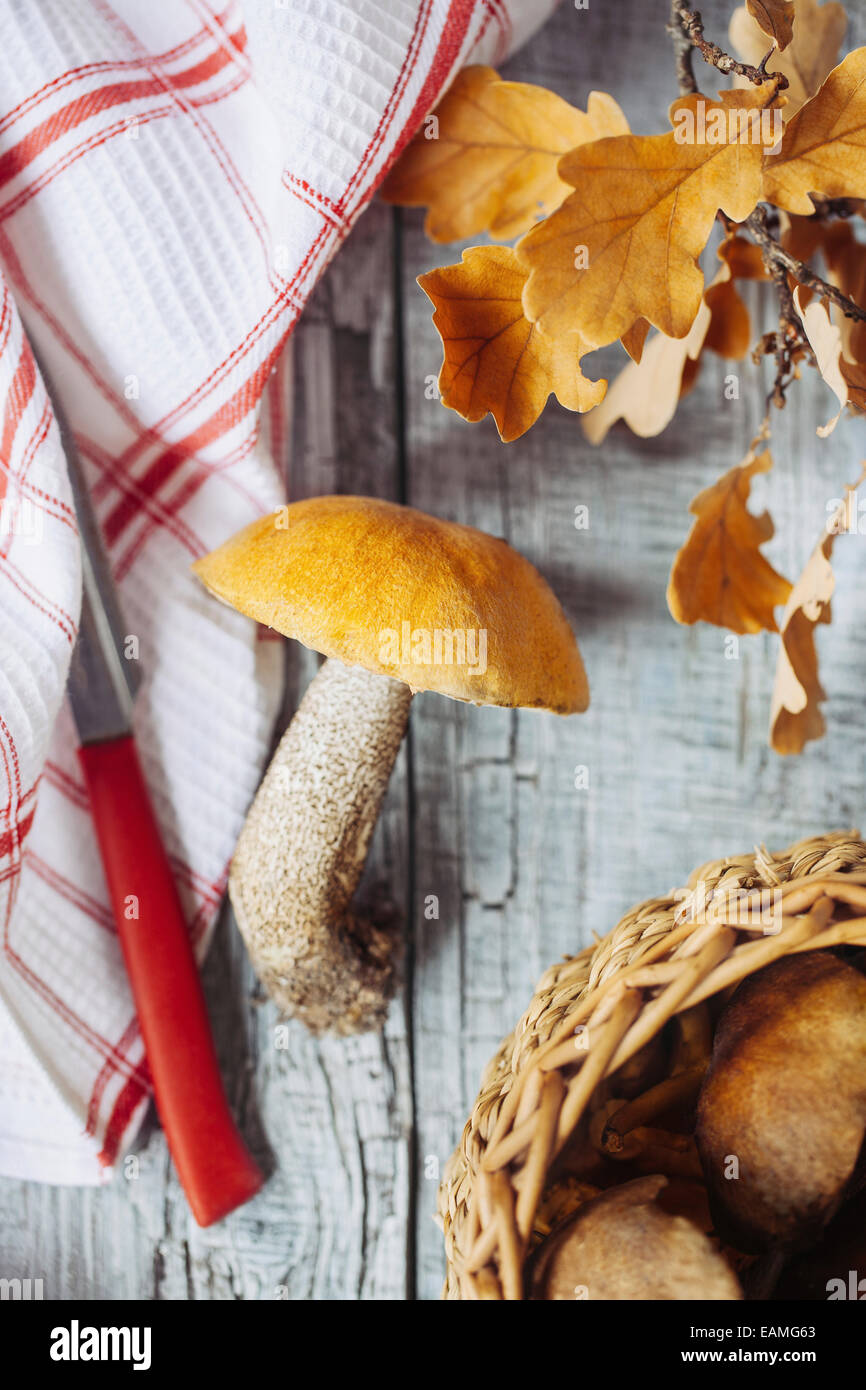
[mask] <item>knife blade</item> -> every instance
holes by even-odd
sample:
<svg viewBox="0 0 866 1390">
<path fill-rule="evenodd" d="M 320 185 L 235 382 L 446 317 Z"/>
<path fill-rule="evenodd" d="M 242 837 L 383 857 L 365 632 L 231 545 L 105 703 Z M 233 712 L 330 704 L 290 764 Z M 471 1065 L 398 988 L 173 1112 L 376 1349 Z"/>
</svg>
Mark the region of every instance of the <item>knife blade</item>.
<svg viewBox="0 0 866 1390">
<path fill-rule="evenodd" d="M 86 743 L 131 732 L 132 704 L 141 682 L 139 662 L 126 659 L 124 650 L 127 633 L 98 522 L 92 506 L 76 443 L 55 387 L 39 354 L 33 349 L 34 357 L 53 408 L 67 467 L 82 544 L 82 607 L 78 641 L 74 650 L 70 670 L 68 693 L 81 741 Z"/>
</svg>

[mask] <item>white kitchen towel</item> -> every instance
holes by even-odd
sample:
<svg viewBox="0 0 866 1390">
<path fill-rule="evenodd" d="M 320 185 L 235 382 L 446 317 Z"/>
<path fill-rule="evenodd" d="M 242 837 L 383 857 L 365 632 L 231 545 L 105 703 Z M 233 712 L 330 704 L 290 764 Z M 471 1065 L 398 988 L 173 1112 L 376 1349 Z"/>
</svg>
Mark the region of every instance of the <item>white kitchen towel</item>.
<svg viewBox="0 0 866 1390">
<path fill-rule="evenodd" d="M 203 953 L 222 894 L 233 845 L 267 750 L 279 687 L 279 642 L 210 599 L 190 574 L 190 563 L 255 516 L 281 504 L 289 371 L 283 347 L 315 282 L 394 160 L 463 62 L 497 62 L 544 18 L 554 0 L 231 0 L 0 0 L 0 801 L 0 1173 L 56 1183 L 99 1183 L 133 1138 L 148 1098 L 148 1074 L 104 884 L 64 691 L 80 606 L 80 559 L 75 518 L 56 427 L 24 333 L 22 318 L 58 388 L 76 436 L 143 678 L 135 715 L 141 756 L 198 950 Z"/>
</svg>

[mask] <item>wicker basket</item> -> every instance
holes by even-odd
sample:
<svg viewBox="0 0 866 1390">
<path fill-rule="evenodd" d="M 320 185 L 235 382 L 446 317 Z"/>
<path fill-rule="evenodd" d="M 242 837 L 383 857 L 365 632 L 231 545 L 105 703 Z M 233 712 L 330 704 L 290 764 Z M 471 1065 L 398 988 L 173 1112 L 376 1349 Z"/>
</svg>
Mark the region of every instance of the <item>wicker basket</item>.
<svg viewBox="0 0 866 1390">
<path fill-rule="evenodd" d="M 866 943 L 866 844 L 854 830 L 802 841 L 780 855 L 764 850 L 707 864 L 693 874 L 686 890 L 637 905 L 603 940 L 553 967 L 542 977 L 529 1008 L 488 1067 L 460 1145 L 449 1162 L 439 1191 L 439 1214 L 444 1231 L 447 1260 L 446 1298 L 523 1299 L 524 1260 L 549 1225 L 538 1226 L 539 1205 L 550 1198 L 551 1169 L 607 1094 L 604 1080 L 627 1062 L 675 1016 L 727 990 L 753 972 L 788 953 Z M 580 1204 L 579 1184 L 575 1184 L 575 1206 Z"/>
</svg>

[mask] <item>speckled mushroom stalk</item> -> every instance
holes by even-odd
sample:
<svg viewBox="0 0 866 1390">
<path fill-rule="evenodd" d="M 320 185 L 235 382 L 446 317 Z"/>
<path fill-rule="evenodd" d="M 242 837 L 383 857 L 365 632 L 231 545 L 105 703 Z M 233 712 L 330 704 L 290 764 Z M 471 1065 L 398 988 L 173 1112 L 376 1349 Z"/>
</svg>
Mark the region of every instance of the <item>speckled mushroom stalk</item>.
<svg viewBox="0 0 866 1390">
<path fill-rule="evenodd" d="M 329 658 L 312 681 L 270 765 L 239 838 L 229 880 L 230 897 L 254 967 L 272 998 L 285 1012 L 302 1019 L 313 1032 L 355 1033 L 380 1026 L 393 990 L 393 936 L 354 912 L 352 902 L 395 760 L 406 729 L 412 692 L 404 682 Z"/>
</svg>

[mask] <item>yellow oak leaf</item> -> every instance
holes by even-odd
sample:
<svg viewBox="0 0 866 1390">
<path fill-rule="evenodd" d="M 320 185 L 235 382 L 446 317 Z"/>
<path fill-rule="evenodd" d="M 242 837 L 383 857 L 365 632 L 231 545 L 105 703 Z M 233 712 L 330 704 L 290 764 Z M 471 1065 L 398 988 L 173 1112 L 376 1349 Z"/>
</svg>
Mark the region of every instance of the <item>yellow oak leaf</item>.
<svg viewBox="0 0 866 1390">
<path fill-rule="evenodd" d="M 709 622 L 738 634 L 777 630 L 773 609 L 786 601 L 792 587 L 765 559 L 759 548 L 773 535 L 774 527 L 768 512 L 756 517 L 747 507 L 752 477 L 773 467 L 768 449 L 757 455 L 751 452 L 746 459 L 693 499 L 689 509 L 697 518 L 682 548 L 675 558 L 666 594 L 672 616 L 680 623 Z"/>
<path fill-rule="evenodd" d="M 526 273 L 511 248 L 486 246 L 464 250 L 461 263 L 428 272 L 417 279 L 434 306 L 433 322 L 442 338 L 445 357 L 438 381 L 442 403 L 472 422 L 492 413 L 503 442 L 512 441 L 524 433 L 539 417 L 551 392 L 568 410 L 588 411 L 603 398 L 607 382 L 587 380 L 580 371 L 580 359 L 586 350 L 574 334 L 560 341 L 544 336 L 524 317 L 521 299 Z"/>
<path fill-rule="evenodd" d="M 385 201 L 404 206 L 428 206 L 425 231 L 434 242 L 454 241 L 486 231 L 498 239 L 510 241 L 558 206 L 569 190 L 556 171 L 561 154 L 587 141 L 628 132 L 628 123 L 616 102 L 604 93 L 591 92 L 585 114 L 541 86 L 501 81 L 494 69 L 473 65 L 460 73 L 440 104 L 409 145 L 386 180 L 382 192 Z"/>
<path fill-rule="evenodd" d="M 783 50 L 792 42 L 794 31 L 793 25 L 795 10 L 793 0 L 746 0 L 747 11 L 762 32 L 773 40 L 779 50 Z"/>
<path fill-rule="evenodd" d="M 796 19 L 792 40 L 783 53 L 774 53 L 770 69 L 784 74 L 790 84 L 784 92 L 789 101 L 782 114 L 787 121 L 819 88 L 836 63 L 848 21 L 844 6 L 835 0 L 820 5 L 817 0 L 796 0 Z M 743 4 L 734 11 L 728 31 L 731 43 L 741 60 L 754 66 L 760 63 L 767 50 L 766 37 Z M 734 85 L 746 87 L 751 85 L 747 79 L 736 77 Z"/>
<path fill-rule="evenodd" d="M 810 214 L 815 210 L 809 193 L 819 194 L 829 198 L 866 196 L 866 46 L 853 51 L 829 75 L 816 95 L 803 105 L 787 124 L 779 153 L 767 158 L 764 183 L 765 197 L 788 212 Z"/>
<path fill-rule="evenodd" d="M 839 507 L 828 520 L 823 535 L 790 593 L 782 619 L 781 640 L 771 704 L 770 741 L 775 751 L 782 754 L 796 754 L 801 752 L 806 742 L 823 736 L 826 726 L 818 704 L 827 698 L 819 680 L 815 636 L 816 624 L 831 622 L 831 599 L 836 583 L 830 562 L 835 536 L 846 529 L 855 491 L 864 478 L 862 473 L 858 482 L 846 489 L 846 495 Z"/>
<path fill-rule="evenodd" d="M 747 91 L 725 92 L 717 103 L 695 95 L 679 99 L 670 110 L 674 131 L 662 136 L 619 136 L 585 144 L 562 157 L 559 173 L 575 189 L 561 207 L 520 241 L 517 254 L 530 272 L 524 296 L 525 315 L 551 336 L 576 332 L 588 349 L 604 346 L 625 334 L 642 316 L 671 338 L 688 334 L 699 308 L 704 281 L 698 263 L 719 207 L 736 221 L 745 221 L 761 196 L 764 146 L 777 140 L 776 111 L 768 107 L 775 94 L 775 83 Z"/>
</svg>

